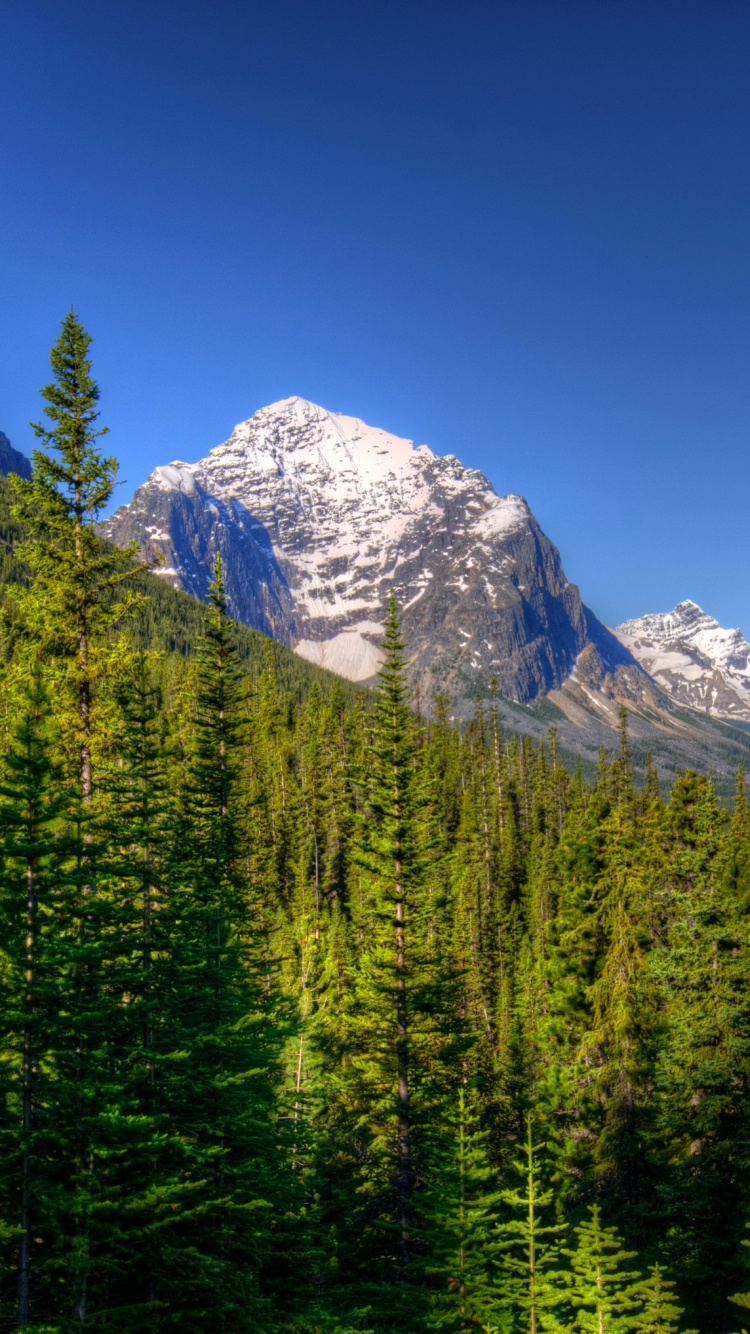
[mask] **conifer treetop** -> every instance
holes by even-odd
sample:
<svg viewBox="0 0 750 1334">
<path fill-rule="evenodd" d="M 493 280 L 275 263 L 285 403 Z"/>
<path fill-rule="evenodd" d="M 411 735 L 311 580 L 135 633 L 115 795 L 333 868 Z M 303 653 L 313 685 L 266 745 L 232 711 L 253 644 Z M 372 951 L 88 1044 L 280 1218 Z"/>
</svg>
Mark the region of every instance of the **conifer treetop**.
<svg viewBox="0 0 750 1334">
<path fill-rule="evenodd" d="M 119 583 L 137 573 L 134 546 L 121 550 L 106 543 L 97 530 L 97 519 L 112 496 L 118 460 L 101 454 L 96 442 L 109 428 L 97 427 L 99 388 L 92 376 L 89 350 L 92 339 L 72 309 L 62 322 L 62 331 L 50 354 L 54 379 L 41 391 L 49 424 L 31 423 L 44 448 L 34 449 L 32 479 L 11 478 L 18 499 L 13 512 L 27 527 L 29 537 L 17 549 L 17 555 L 29 564 L 36 579 L 29 594 L 18 594 L 31 635 L 49 651 L 68 657 L 86 657 L 94 638 L 121 622 L 144 598 L 131 590 L 118 602 L 113 595 Z"/>
<path fill-rule="evenodd" d="M 109 427 L 94 428 L 100 414 L 97 407 L 101 391 L 91 374 L 92 365 L 88 352 L 93 340 L 83 327 L 80 319 L 72 309 L 61 323 L 63 331 L 49 354 L 54 377 L 40 392 L 46 404 L 44 411 L 52 426 L 31 422 L 32 428 L 46 449 L 55 448 L 58 458 L 51 457 L 41 450 L 34 450 L 34 485 L 50 485 L 64 503 L 65 498 L 82 519 L 86 516 L 96 517 L 111 498 L 118 462 L 113 456 L 103 457 L 94 446 L 95 440 L 109 433 Z"/>
</svg>

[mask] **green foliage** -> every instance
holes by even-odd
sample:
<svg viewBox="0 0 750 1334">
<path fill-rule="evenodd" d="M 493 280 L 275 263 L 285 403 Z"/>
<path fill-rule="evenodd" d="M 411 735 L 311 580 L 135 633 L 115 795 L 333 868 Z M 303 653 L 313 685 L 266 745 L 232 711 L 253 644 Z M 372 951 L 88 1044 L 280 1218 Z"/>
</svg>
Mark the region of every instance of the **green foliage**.
<svg viewBox="0 0 750 1334">
<path fill-rule="evenodd" d="M 682 1315 L 705 1334 L 729 1334 L 748 1299 L 742 1244 L 750 1182 L 750 822 L 742 772 L 730 817 L 703 774 L 679 774 L 665 805 L 652 767 L 639 789 L 625 713 L 615 762 L 602 758 L 593 785 L 565 769 L 554 725 L 543 745 L 502 734 L 494 706 L 458 729 L 439 696 L 424 723 L 412 713 L 398 610 L 390 601 L 379 687 L 368 695 L 229 620 L 218 563 L 207 607 L 176 591 L 102 540 L 95 521 L 112 488 L 115 461 L 101 456 L 88 336 L 71 314 L 53 353 L 53 375 L 31 484 L 0 481 L 0 579 L 5 580 L 0 707 L 0 1328 L 63 1334 L 208 1334 L 445 1334 L 583 1331 L 677 1334 Z"/>
<path fill-rule="evenodd" d="M 499 1248 L 493 1235 L 498 1194 L 494 1181 L 496 1174 L 489 1162 L 487 1150 L 487 1132 L 482 1130 L 476 1108 L 476 1094 L 462 1083 L 457 1092 L 454 1108 L 443 1112 L 440 1143 L 433 1143 L 429 1161 L 429 1180 L 423 1210 L 424 1219 L 423 1236 L 429 1246 L 428 1278 L 435 1286 L 426 1320 L 428 1329 L 464 1331 L 482 1321 L 502 1316 L 508 1308 L 495 1282 Z"/>
<path fill-rule="evenodd" d="M 750 1293 L 738 1293 L 729 1296 L 729 1301 L 736 1305 L 746 1309 L 750 1309 Z M 745 1247 L 750 1246 L 749 1240 L 743 1239 L 742 1244 Z M 742 808 L 744 815 L 744 808 Z"/>
<path fill-rule="evenodd" d="M 624 1334 L 639 1328 L 639 1295 L 638 1276 L 622 1266 L 635 1257 L 635 1252 L 624 1250 L 616 1229 L 602 1226 L 599 1205 L 592 1205 L 589 1211 L 590 1216 L 573 1229 L 577 1242 L 575 1249 L 563 1248 L 563 1254 L 570 1259 L 570 1274 L 566 1276 L 567 1300 L 573 1314 L 572 1328 L 584 1334 Z"/>
<path fill-rule="evenodd" d="M 636 1288 L 637 1295 L 643 1304 L 637 1327 L 640 1334 L 678 1334 L 679 1326 L 679 1317 L 684 1313 L 674 1297 L 674 1284 L 665 1278 L 659 1265 L 653 1265 L 650 1270 L 648 1278 L 640 1282 Z"/>
<path fill-rule="evenodd" d="M 28 565 L 35 575 L 31 590 L 22 595 L 21 604 L 27 632 L 51 654 L 77 662 L 78 672 L 84 671 L 88 641 L 120 622 L 139 598 L 130 591 L 122 602 L 112 600 L 111 593 L 133 572 L 132 552 L 115 550 L 99 536 L 94 523 L 112 495 L 117 464 L 113 457 L 102 457 L 95 444 L 108 428 L 95 429 L 99 389 L 92 377 L 88 353 L 91 340 L 72 310 L 62 323 L 62 332 L 50 355 L 54 379 L 42 392 L 50 425 L 34 424 L 34 432 L 47 448 L 34 450 L 32 479 L 11 478 L 19 496 L 13 515 L 26 527 L 27 535 L 16 551 L 20 560 Z"/>
<path fill-rule="evenodd" d="M 553 1268 L 560 1258 L 560 1243 L 565 1230 L 564 1224 L 542 1223 L 540 1212 L 548 1209 L 553 1200 L 553 1191 L 540 1189 L 538 1155 L 545 1146 L 533 1143 L 531 1116 L 527 1116 L 524 1156 L 513 1165 L 523 1180 L 523 1188 L 504 1190 L 501 1194 L 502 1201 L 516 1213 L 514 1218 L 499 1224 L 498 1230 L 502 1238 L 501 1289 L 505 1305 L 513 1312 L 518 1327 L 544 1328 L 545 1322 L 551 1326 L 555 1324 L 555 1313 L 561 1305 L 560 1291 Z"/>
</svg>

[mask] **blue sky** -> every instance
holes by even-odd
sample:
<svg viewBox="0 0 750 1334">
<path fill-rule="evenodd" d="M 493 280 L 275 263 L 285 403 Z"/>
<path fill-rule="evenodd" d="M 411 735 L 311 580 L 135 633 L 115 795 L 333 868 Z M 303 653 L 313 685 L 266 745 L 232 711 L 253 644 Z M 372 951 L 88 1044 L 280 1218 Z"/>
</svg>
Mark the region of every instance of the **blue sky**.
<svg viewBox="0 0 750 1334">
<path fill-rule="evenodd" d="M 461 458 L 486 473 L 498 491 L 525 495 L 588 603 L 609 624 L 692 597 L 723 622 L 750 631 L 747 524 L 750 501 L 750 9 L 746 0 L 289 0 L 191 3 L 168 0 L 0 0 L 3 85 L 0 124 L 0 306 L 4 348 L 0 364 L 0 427 L 27 452 L 58 321 L 72 303 L 95 338 L 94 355 L 111 449 L 121 460 L 122 501 L 158 462 L 198 459 L 260 406 L 295 393 Z"/>
</svg>

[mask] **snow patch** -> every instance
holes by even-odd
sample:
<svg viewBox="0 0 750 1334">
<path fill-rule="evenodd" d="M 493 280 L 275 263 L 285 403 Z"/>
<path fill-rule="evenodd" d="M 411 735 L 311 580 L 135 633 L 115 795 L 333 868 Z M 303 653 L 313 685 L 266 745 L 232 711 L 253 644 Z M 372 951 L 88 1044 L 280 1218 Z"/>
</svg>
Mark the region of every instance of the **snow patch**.
<svg viewBox="0 0 750 1334">
<path fill-rule="evenodd" d="M 382 650 L 368 639 L 357 629 L 341 631 L 330 639 L 318 641 L 303 639 L 297 643 L 295 650 L 300 656 L 317 665 L 353 681 L 363 681 L 375 675 L 379 669 L 384 657 Z M 377 625 L 378 631 L 382 631 L 382 626 Z"/>
<path fill-rule="evenodd" d="M 497 537 L 512 531 L 528 522 L 531 513 L 523 496 L 509 495 L 503 497 L 498 497 L 490 507 L 474 521 L 473 530 L 484 537 Z"/>
<path fill-rule="evenodd" d="M 190 465 L 177 461 L 167 465 L 159 466 L 153 470 L 148 480 L 154 483 L 162 489 L 179 491 L 185 494 L 192 494 L 195 490 L 195 483 L 194 472 L 197 465 Z"/>
</svg>

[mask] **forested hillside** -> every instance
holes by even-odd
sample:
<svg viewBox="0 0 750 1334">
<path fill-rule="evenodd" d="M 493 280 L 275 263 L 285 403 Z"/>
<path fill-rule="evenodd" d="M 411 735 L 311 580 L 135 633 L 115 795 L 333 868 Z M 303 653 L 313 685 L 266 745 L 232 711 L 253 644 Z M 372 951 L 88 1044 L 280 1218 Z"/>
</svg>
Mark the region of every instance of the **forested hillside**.
<svg viewBox="0 0 750 1334">
<path fill-rule="evenodd" d="M 743 1323 L 735 1296 L 748 1289 L 743 1238 L 750 1207 L 750 934 L 750 822 L 741 772 L 732 814 L 719 807 L 709 776 L 684 772 L 665 801 L 651 768 L 635 788 L 624 713 L 619 754 L 588 782 L 561 766 L 554 729 L 543 744 L 502 735 L 496 711 L 481 712 L 460 732 L 440 698 L 427 724 L 410 711 L 397 606 L 391 603 L 380 688 L 368 697 L 322 674 L 306 689 L 279 674 L 276 653 L 243 667 L 218 565 L 196 648 L 185 627 L 163 622 L 157 583 L 99 537 L 94 521 L 111 488 L 115 463 L 98 454 L 87 337 L 72 314 L 53 353 L 54 383 L 44 392 L 51 419 L 33 481 L 17 483 L 25 539 L 16 554 L 29 578 L 7 602 L 3 630 L 0 918 L 0 1142 L 0 1329 L 208 1334 L 391 1334 L 565 1331 L 728 1334 Z"/>
</svg>

